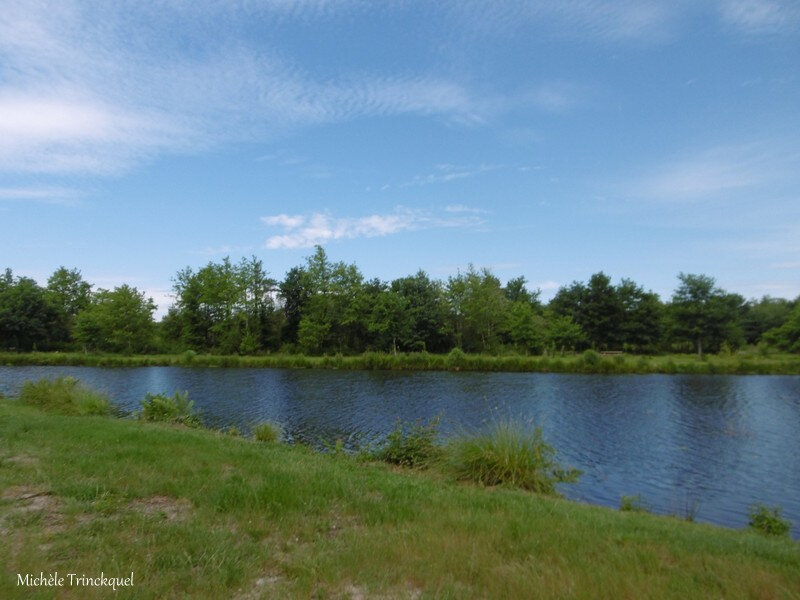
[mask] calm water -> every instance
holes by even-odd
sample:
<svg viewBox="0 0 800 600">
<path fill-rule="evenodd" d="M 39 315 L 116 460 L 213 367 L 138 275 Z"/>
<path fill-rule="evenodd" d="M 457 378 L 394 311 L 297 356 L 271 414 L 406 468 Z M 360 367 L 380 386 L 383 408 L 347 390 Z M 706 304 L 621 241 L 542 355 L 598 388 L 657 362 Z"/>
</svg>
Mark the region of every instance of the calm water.
<svg viewBox="0 0 800 600">
<path fill-rule="evenodd" d="M 146 393 L 187 390 L 209 426 L 235 425 L 245 432 L 254 421 L 269 420 L 280 422 L 291 438 L 316 444 L 341 438 L 350 446 L 381 439 L 400 420 L 440 418 L 443 436 L 486 427 L 495 419 L 508 418 L 541 425 L 547 440 L 557 448 L 562 462 L 585 470 L 579 484 L 562 488 L 568 498 L 618 508 L 621 495 L 641 495 L 655 512 L 683 515 L 687 506 L 697 506 L 697 519 L 739 528 L 747 524 L 747 507 L 755 502 L 781 506 L 785 516 L 794 522 L 793 537 L 800 535 L 800 376 L 718 376 L 642 375 L 601 376 L 564 374 L 347 372 L 316 370 L 231 369 L 159 367 L 115 369 L 82 367 L 0 367 L 0 392 L 14 395 L 24 381 L 69 374 L 105 392 L 124 409 L 134 411 Z"/>
</svg>

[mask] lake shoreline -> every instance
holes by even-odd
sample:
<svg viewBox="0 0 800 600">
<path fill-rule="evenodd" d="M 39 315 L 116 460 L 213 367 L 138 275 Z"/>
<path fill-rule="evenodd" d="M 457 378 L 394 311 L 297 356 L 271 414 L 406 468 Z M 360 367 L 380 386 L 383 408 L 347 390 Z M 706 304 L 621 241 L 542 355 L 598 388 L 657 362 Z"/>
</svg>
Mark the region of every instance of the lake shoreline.
<svg viewBox="0 0 800 600">
<path fill-rule="evenodd" d="M 3 469 L 0 478 L 4 492 L 0 512 L 7 542 L 0 550 L 0 596 L 23 597 L 31 591 L 16 587 L 15 573 L 60 572 L 134 574 L 135 587 L 118 589 L 119 597 L 184 595 L 203 598 L 351 596 L 426 597 L 592 597 L 599 588 L 612 598 L 647 593 L 648 597 L 783 597 L 800 588 L 800 558 L 796 542 L 666 517 L 618 511 L 514 490 L 458 484 L 424 472 L 360 462 L 346 455 L 315 453 L 303 447 L 259 443 L 210 431 L 102 417 L 76 417 L 48 414 L 12 401 L 0 401 Z M 64 588 L 62 594 L 85 592 Z"/>
<path fill-rule="evenodd" d="M 414 353 L 389 354 L 372 352 L 356 355 L 311 356 L 296 354 L 275 354 L 252 356 L 200 354 L 189 352 L 178 354 L 129 355 L 62 352 L 0 353 L 0 366 L 74 366 L 129 367 L 164 366 L 241 368 L 336 369 L 349 370 L 441 371 L 516 372 L 610 374 L 731 374 L 754 375 L 800 375 L 800 356 L 787 354 L 762 356 L 752 353 L 721 355 L 707 355 L 702 358 L 689 354 L 649 355 L 617 354 L 610 355 L 588 351 L 582 354 L 555 356 L 504 355 L 500 356 L 454 352 L 448 354 Z"/>
</svg>

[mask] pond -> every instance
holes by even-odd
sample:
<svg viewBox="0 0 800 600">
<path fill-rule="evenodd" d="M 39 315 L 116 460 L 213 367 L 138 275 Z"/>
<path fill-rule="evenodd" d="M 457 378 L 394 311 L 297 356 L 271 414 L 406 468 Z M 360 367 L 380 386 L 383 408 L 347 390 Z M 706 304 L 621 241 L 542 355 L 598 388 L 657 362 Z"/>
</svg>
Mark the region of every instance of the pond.
<svg viewBox="0 0 800 600">
<path fill-rule="evenodd" d="M 24 381 L 69 374 L 106 393 L 125 411 L 136 411 L 145 393 L 188 391 L 207 424 L 216 428 L 233 425 L 246 432 L 255 421 L 270 420 L 280 423 L 290 438 L 320 446 L 340 439 L 350 448 L 380 441 L 398 422 L 441 418 L 440 430 L 443 437 L 486 428 L 501 418 L 541 426 L 546 440 L 556 448 L 561 462 L 585 471 L 578 484 L 561 488 L 569 499 L 618 508 L 621 496 L 639 495 L 654 512 L 681 516 L 696 512 L 696 519 L 736 528 L 746 526 L 748 507 L 755 502 L 782 506 L 784 516 L 793 522 L 792 536 L 798 537 L 800 521 L 800 376 L 589 375 L 513 373 L 398 372 L 157 367 L 108 369 L 87 367 L 0 367 L 0 393 L 14 395 Z"/>
</svg>

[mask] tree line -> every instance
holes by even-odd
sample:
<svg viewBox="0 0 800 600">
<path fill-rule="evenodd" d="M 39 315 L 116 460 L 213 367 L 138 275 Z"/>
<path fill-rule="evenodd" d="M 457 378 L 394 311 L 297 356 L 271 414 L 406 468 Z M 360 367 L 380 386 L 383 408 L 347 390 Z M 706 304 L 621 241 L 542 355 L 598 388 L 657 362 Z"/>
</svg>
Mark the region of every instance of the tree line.
<svg viewBox="0 0 800 600">
<path fill-rule="evenodd" d="M 749 300 L 719 288 L 710 276 L 680 273 L 674 294 L 667 302 L 628 278 L 615 283 L 602 271 L 587 280 L 562 287 L 548 303 L 541 301 L 539 290 L 529 290 L 522 276 L 503 284 L 490 270 L 471 267 L 444 280 L 432 279 L 423 271 L 390 282 L 365 278 L 356 265 L 330 261 L 324 249 L 319 246 L 302 264 L 290 269 L 281 282 L 272 278 L 256 256 L 235 263 L 227 258 L 194 270 L 187 267 L 173 277 L 175 303 L 158 323 L 154 319 L 155 303 L 137 288 L 124 284 L 111 290 L 94 288 L 77 269 L 58 268 L 43 287 L 28 277 L 15 277 L 9 268 L 0 278 L 0 348 L 15 350 L 71 350 L 136 353 L 197 351 L 224 354 L 258 354 L 282 351 L 312 354 L 352 354 L 366 351 L 443 353 L 458 348 L 466 352 L 541 354 L 589 349 L 641 353 L 680 352 L 717 352 L 754 344 L 800 353 L 800 301 L 766 297 Z"/>
</svg>

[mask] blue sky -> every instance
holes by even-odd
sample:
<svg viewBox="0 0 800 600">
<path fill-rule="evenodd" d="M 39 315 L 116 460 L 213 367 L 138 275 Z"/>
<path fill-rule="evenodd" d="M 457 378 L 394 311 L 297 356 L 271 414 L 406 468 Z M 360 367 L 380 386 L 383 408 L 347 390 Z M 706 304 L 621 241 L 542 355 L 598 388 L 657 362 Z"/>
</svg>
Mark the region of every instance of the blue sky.
<svg viewBox="0 0 800 600">
<path fill-rule="evenodd" d="M 176 270 L 255 253 L 277 279 L 322 243 L 333 259 L 357 263 L 367 277 L 390 279 L 422 270 L 442 279 L 471 264 L 492 269 L 503 281 L 521 274 L 548 299 L 559 286 L 603 270 L 614 278 L 628 277 L 668 298 L 680 272 L 706 273 L 727 289 L 751 297 L 800 295 L 800 4 L 795 0 L 527 0 L 361 1 L 357 0 L 127 1 L 8 1 L 0 12 L 0 264 L 42 282 L 60 265 L 80 268 L 86 279 L 104 288 L 127 282 L 149 292 L 165 309 Z"/>
</svg>

